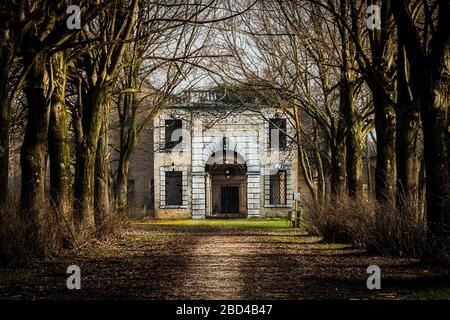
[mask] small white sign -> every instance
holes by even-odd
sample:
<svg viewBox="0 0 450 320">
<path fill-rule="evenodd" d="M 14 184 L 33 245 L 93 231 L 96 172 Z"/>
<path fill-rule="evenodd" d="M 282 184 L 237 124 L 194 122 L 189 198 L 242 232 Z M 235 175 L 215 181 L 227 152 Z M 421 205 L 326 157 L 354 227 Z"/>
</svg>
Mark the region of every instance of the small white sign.
<svg viewBox="0 0 450 320">
<path fill-rule="evenodd" d="M 301 197 L 300 193 L 293 193 L 293 200 L 298 201 L 299 201 Z"/>
</svg>

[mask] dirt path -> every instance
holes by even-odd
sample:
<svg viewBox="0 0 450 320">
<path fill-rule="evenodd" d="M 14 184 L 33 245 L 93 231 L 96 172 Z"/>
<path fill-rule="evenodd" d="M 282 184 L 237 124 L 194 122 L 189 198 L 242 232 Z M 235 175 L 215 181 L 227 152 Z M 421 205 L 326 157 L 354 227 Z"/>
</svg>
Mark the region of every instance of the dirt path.
<svg viewBox="0 0 450 320">
<path fill-rule="evenodd" d="M 442 270 L 431 273 L 419 267 L 412 260 L 372 257 L 344 246 L 321 244 L 318 238 L 310 237 L 288 230 L 277 231 L 236 228 L 201 228 L 165 227 L 151 225 L 134 229 L 107 243 L 99 243 L 92 248 L 57 261 L 37 262 L 32 269 L 18 270 L 0 270 L 0 298 L 67 299 L 233 299 L 337 299 L 396 298 L 417 297 L 417 292 L 432 290 L 432 295 L 438 290 L 440 298 L 445 297 L 450 298 L 448 271 Z M 379 265 L 383 273 L 382 290 L 373 292 L 366 289 L 366 268 L 373 263 Z M 66 287 L 66 267 L 72 264 L 79 265 L 82 273 L 82 290 L 69 291 Z"/>
<path fill-rule="evenodd" d="M 192 251 L 187 271 L 183 278 L 182 284 L 179 288 L 178 295 L 184 298 L 207 299 L 218 295 L 221 299 L 237 299 L 242 298 L 243 276 L 243 270 L 245 267 L 245 258 L 254 254 L 252 244 L 248 239 L 239 239 L 236 235 L 220 236 L 209 235 L 199 238 Z M 196 287 L 200 290 L 191 290 Z"/>
</svg>

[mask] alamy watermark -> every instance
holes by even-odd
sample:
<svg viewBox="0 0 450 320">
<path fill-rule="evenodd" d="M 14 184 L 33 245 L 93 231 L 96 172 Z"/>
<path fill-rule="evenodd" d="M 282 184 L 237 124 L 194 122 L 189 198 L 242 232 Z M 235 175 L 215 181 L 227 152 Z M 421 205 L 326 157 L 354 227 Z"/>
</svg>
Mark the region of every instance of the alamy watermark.
<svg viewBox="0 0 450 320">
<path fill-rule="evenodd" d="M 71 5 L 67 7 L 66 13 L 71 15 L 66 19 L 66 25 L 69 30 L 80 30 L 81 28 L 81 10 L 79 6 L 77 5 Z"/>
<path fill-rule="evenodd" d="M 67 288 L 70 290 L 77 290 L 81 289 L 81 270 L 79 266 L 75 265 L 70 265 L 67 269 L 66 273 L 71 275 L 67 278 L 66 282 Z"/>
<path fill-rule="evenodd" d="M 381 270 L 379 266 L 375 265 L 370 265 L 367 269 L 367 273 L 370 274 L 366 282 L 367 288 L 370 290 L 380 290 L 381 288 Z"/>
<path fill-rule="evenodd" d="M 81 30 L 81 8 L 77 5 L 71 5 L 67 7 L 66 13 L 71 15 L 67 18 L 66 25 L 69 30 Z M 372 30 L 381 28 L 381 17 L 380 13 L 381 11 L 379 5 L 370 5 L 367 9 L 367 17 L 366 24 L 368 29 Z"/>
<path fill-rule="evenodd" d="M 369 5 L 367 9 L 367 16 L 368 14 L 367 21 L 367 28 L 371 30 L 377 29 L 381 29 L 381 17 L 380 13 L 381 11 L 379 6 L 377 5 Z"/>
</svg>

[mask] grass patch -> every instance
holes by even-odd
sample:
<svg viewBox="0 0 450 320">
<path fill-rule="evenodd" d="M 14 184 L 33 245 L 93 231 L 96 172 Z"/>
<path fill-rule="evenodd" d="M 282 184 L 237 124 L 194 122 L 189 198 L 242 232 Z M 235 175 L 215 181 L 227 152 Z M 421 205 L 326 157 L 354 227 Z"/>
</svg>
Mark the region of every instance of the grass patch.
<svg viewBox="0 0 450 320">
<path fill-rule="evenodd" d="M 106 257 L 115 256 L 122 256 L 127 254 L 128 248 L 133 247 L 135 244 L 149 242 L 153 244 L 159 244 L 166 243 L 184 234 L 179 232 L 151 231 L 129 231 L 124 233 L 122 237 L 109 241 L 99 242 L 83 251 L 84 256 Z"/>
<path fill-rule="evenodd" d="M 196 220 L 192 219 L 174 220 L 152 220 L 132 223 L 133 225 L 142 226 L 148 225 L 161 226 L 184 227 L 199 227 L 212 228 L 216 227 L 225 228 L 250 228 L 259 229 L 282 230 L 292 229 L 289 226 L 288 220 L 284 218 L 252 218 L 250 219 L 210 219 Z"/>
<path fill-rule="evenodd" d="M 351 244 L 333 243 L 319 243 L 322 241 L 322 237 L 316 236 L 297 236 L 272 236 L 272 240 L 279 243 L 302 244 L 308 245 L 308 248 L 314 249 L 325 250 L 342 250 L 351 248 L 352 246 Z"/>
<path fill-rule="evenodd" d="M 136 239 L 144 241 L 150 241 L 150 242 L 163 240 L 163 241 L 183 235 L 183 233 L 175 232 L 158 232 L 147 231 L 143 232 L 137 232 L 132 235 Z"/>
<path fill-rule="evenodd" d="M 273 235 L 272 240 L 278 243 L 285 243 L 306 244 L 310 244 L 319 242 L 322 238 L 321 237 L 313 236 L 274 236 Z"/>
<path fill-rule="evenodd" d="M 352 246 L 351 244 L 333 243 L 315 243 L 310 246 L 310 248 L 314 249 L 325 250 L 343 250 L 352 248 Z"/>
<path fill-rule="evenodd" d="M 120 253 L 120 249 L 115 246 L 111 244 L 103 244 L 103 243 L 94 246 L 86 250 L 86 253 L 93 256 L 98 257 L 107 257 L 117 255 Z"/>
</svg>

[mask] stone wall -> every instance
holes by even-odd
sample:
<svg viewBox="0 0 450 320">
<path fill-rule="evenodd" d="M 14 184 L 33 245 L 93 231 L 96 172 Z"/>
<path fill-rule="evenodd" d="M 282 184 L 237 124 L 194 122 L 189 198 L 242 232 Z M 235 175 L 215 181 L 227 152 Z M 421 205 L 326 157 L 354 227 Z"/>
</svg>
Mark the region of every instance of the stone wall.
<svg viewBox="0 0 450 320">
<path fill-rule="evenodd" d="M 268 122 L 259 114 L 247 111 L 243 111 L 222 117 L 217 111 L 212 112 L 201 109 L 189 109 L 171 109 L 162 111 L 155 119 L 154 123 L 155 155 L 154 165 L 155 175 L 155 216 L 160 218 L 189 217 L 196 219 L 204 219 L 207 211 L 206 188 L 206 175 L 205 168 L 213 153 L 222 152 L 223 138 L 226 138 L 226 149 L 238 153 L 247 166 L 247 201 L 248 217 L 287 215 L 287 211 L 292 207 L 292 193 L 297 190 L 298 186 L 297 180 L 298 168 L 295 155 L 295 147 L 285 151 L 272 151 L 268 149 L 269 133 Z M 176 208 L 165 207 L 162 195 L 164 194 L 163 177 L 164 170 L 170 170 L 171 166 L 183 168 L 183 200 L 183 205 Z M 280 169 L 284 168 L 288 171 L 287 192 L 288 203 L 284 205 L 268 205 L 267 191 L 267 178 L 274 163 L 281 163 Z M 173 118 L 183 119 L 183 129 L 187 134 L 181 146 L 174 152 L 167 152 L 160 149 L 165 137 L 164 120 Z M 274 116 L 275 110 L 267 109 L 263 111 L 268 118 Z M 293 129 L 288 127 L 288 133 Z"/>
<path fill-rule="evenodd" d="M 192 180 L 191 157 L 191 140 L 189 134 L 185 134 L 182 143 L 177 146 L 175 150 L 169 151 L 164 150 L 165 130 L 163 121 L 174 117 L 169 110 L 161 112 L 154 120 L 154 130 L 153 134 L 155 143 L 154 144 L 154 192 L 155 196 L 154 211 L 154 217 L 159 218 L 171 219 L 192 218 L 192 205 L 191 201 L 192 195 Z M 165 171 L 171 171 L 169 170 L 182 171 L 182 178 L 183 188 L 182 192 L 183 204 L 180 206 L 165 206 Z M 181 111 L 177 111 L 177 117 L 183 118 L 183 130 L 190 131 L 191 116 L 189 112 Z"/>
</svg>

